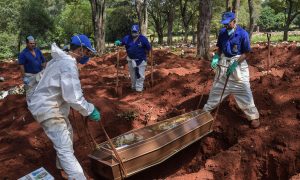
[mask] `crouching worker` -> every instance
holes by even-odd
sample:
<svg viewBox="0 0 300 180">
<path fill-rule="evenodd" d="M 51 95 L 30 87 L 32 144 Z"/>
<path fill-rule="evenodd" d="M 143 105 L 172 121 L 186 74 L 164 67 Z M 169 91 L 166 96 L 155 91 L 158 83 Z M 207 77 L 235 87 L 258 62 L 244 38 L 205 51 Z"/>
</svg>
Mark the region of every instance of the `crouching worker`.
<svg viewBox="0 0 300 180">
<path fill-rule="evenodd" d="M 41 76 L 42 71 L 45 66 L 46 62 L 44 57 L 41 51 L 36 47 L 36 43 L 34 37 L 29 35 L 26 39 L 26 47 L 20 54 L 18 58 L 18 61 L 21 68 L 21 72 L 26 93 L 26 100 L 28 100 L 35 88 Z"/>
<path fill-rule="evenodd" d="M 250 122 L 252 128 L 257 128 L 260 126 L 259 115 L 258 111 L 254 103 L 252 92 L 250 87 L 249 76 L 249 70 L 247 62 L 245 58 L 250 51 L 251 50 L 249 37 L 247 32 L 236 24 L 235 18 L 235 14 L 231 12 L 227 12 L 223 14 L 221 23 L 225 26 L 220 31 L 217 43 L 218 51 L 214 56 L 211 65 L 213 69 L 217 69 L 217 74 L 216 74 L 212 89 L 209 94 L 209 98 L 203 109 L 203 110 L 207 111 L 211 111 L 218 105 L 227 77 L 229 77 L 227 86 L 224 92 L 223 99 L 230 94 L 233 95 L 238 105 L 245 114 L 247 118 Z"/>
<path fill-rule="evenodd" d="M 151 46 L 148 40 L 144 35 L 140 34 L 139 27 L 138 25 L 133 25 L 131 29 L 131 34 L 126 36 L 120 42 L 119 40 L 115 41 L 115 45 L 118 46 L 125 45 L 126 50 L 127 54 L 128 67 L 130 72 L 131 84 L 132 91 L 133 90 L 138 92 L 142 92 L 144 87 L 145 73 L 146 66 L 147 64 L 147 60 L 146 56 L 149 52 L 151 50 Z"/>
<path fill-rule="evenodd" d="M 85 64 L 89 59 L 91 54 L 97 52 L 92 48 L 90 40 L 84 35 L 76 35 L 71 38 L 70 47 L 70 51 L 67 53 L 56 46 L 56 44 L 52 44 L 51 50 L 52 60 L 48 62 L 42 77 L 40 81 L 28 102 L 28 106 L 35 119 L 40 123 L 46 134 L 52 142 L 57 155 L 56 162 L 57 168 L 63 170 L 60 172 L 67 174 L 68 179 L 85 180 L 86 178 L 83 169 L 74 155 L 73 144 L 73 134 L 72 127 L 68 118 L 70 106 L 84 116 L 89 116 L 90 119 L 94 121 L 100 121 L 100 113 L 94 105 L 86 101 L 83 95 L 79 78 L 77 63 Z"/>
</svg>

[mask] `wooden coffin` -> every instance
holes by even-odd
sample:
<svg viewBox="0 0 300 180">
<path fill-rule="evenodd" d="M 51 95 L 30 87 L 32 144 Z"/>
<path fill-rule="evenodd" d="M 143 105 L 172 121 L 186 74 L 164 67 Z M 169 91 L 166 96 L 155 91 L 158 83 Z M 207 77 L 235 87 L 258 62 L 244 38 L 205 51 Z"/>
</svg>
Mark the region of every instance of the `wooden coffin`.
<svg viewBox="0 0 300 180">
<path fill-rule="evenodd" d="M 123 162 L 124 168 L 126 172 L 126 177 L 130 176 L 134 174 L 164 161 L 175 154 L 179 151 L 195 142 L 212 131 L 212 126 L 213 118 L 209 112 L 205 112 L 201 110 L 197 110 L 162 121 L 152 125 L 146 126 L 142 128 L 133 130 L 116 137 L 112 139 L 114 146 Z M 91 160 L 93 171 L 99 175 L 108 179 L 121 179 L 121 167 L 112 150 L 107 141 L 100 144 L 97 149 L 92 152 L 89 156 Z"/>
</svg>

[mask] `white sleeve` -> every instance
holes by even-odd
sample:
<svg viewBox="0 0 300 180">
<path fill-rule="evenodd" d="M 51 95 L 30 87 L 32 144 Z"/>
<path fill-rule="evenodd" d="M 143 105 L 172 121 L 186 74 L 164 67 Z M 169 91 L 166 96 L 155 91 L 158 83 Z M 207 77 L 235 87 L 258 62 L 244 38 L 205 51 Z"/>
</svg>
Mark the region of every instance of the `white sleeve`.
<svg viewBox="0 0 300 180">
<path fill-rule="evenodd" d="M 84 116 L 88 116 L 92 113 L 94 109 L 94 105 L 90 103 L 87 102 L 83 95 L 80 82 L 78 73 L 77 69 L 72 68 L 68 67 L 70 68 L 64 68 L 64 69 L 61 74 L 61 81 L 62 97 L 66 102 L 70 104 L 70 106 L 76 110 L 81 114 Z"/>
</svg>

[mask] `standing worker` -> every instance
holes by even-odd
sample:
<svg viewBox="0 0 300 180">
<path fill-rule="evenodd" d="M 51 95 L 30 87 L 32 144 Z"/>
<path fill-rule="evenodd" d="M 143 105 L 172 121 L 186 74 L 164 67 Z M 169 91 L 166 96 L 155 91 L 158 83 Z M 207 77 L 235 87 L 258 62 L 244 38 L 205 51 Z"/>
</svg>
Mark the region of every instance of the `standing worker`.
<svg viewBox="0 0 300 180">
<path fill-rule="evenodd" d="M 44 57 L 41 51 L 37 48 L 36 49 L 36 44 L 35 40 L 32 36 L 28 36 L 26 39 L 26 48 L 21 52 L 19 56 L 18 61 L 21 66 L 21 74 L 23 78 L 23 82 L 25 86 L 26 93 L 26 97 L 27 101 L 30 95 L 31 95 L 37 84 L 40 78 L 40 73 L 43 69 L 45 66 L 46 62 Z"/>
<path fill-rule="evenodd" d="M 136 91 L 138 92 L 142 92 L 143 90 L 144 83 L 145 77 L 145 71 L 147 63 L 147 59 L 146 55 L 150 52 L 151 48 L 151 46 L 148 40 L 144 35 L 140 34 L 139 27 L 138 25 L 133 25 L 131 29 L 131 34 L 126 36 L 120 42 L 119 40 L 115 41 L 115 45 L 118 46 L 125 45 L 127 56 L 128 65 L 130 73 L 131 81 L 131 88 Z"/>
<path fill-rule="evenodd" d="M 92 47 L 90 41 L 87 36 L 82 34 L 71 37 L 71 39 L 69 52 L 65 52 L 56 46 L 56 44 L 52 44 L 51 50 L 52 60 L 48 62 L 47 66 L 44 71 L 43 75 L 33 94 L 29 100 L 28 106 L 35 119 L 40 123 L 48 137 L 52 141 L 57 154 L 56 165 L 58 169 L 63 169 L 62 174 L 66 173 L 69 179 L 83 180 L 86 179 L 83 169 L 74 155 L 73 144 L 73 132 L 72 127 L 68 118 L 70 106 L 84 116 L 89 116 L 90 119 L 94 121 L 100 121 L 100 113 L 94 105 L 86 101 L 83 95 L 79 78 L 77 63 L 85 64 L 88 61 L 91 54 L 96 52 Z"/>
<path fill-rule="evenodd" d="M 235 18 L 235 14 L 232 12 L 227 12 L 223 14 L 221 23 L 225 26 L 220 31 L 217 43 L 218 50 L 215 54 L 212 60 L 211 65 L 212 69 L 217 69 L 212 89 L 209 94 L 209 98 L 203 109 L 203 110 L 208 111 L 212 111 L 218 104 L 220 100 L 223 89 L 225 85 L 226 79 L 229 76 L 228 82 L 222 100 L 231 93 L 234 97 L 238 105 L 245 114 L 247 118 L 250 122 L 252 128 L 257 128 L 260 124 L 258 111 L 254 103 L 252 92 L 250 87 L 249 76 L 249 72 L 248 65 L 245 59 L 247 55 L 251 50 L 249 37 L 246 31 L 236 24 Z"/>
</svg>

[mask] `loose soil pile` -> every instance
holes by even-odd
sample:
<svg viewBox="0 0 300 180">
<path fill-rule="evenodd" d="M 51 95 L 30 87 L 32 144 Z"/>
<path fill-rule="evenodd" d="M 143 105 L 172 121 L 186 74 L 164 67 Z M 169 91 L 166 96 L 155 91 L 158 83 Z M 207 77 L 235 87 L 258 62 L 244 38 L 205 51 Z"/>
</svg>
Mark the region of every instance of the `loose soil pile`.
<svg viewBox="0 0 300 180">
<path fill-rule="evenodd" d="M 299 177 L 300 169 L 300 69 L 300 48 L 293 44 L 279 44 L 272 47 L 271 59 L 273 63 L 271 71 L 266 71 L 265 66 L 268 50 L 264 44 L 255 44 L 248 60 L 250 66 L 251 86 L 256 104 L 261 116 L 261 126 L 257 129 L 251 129 L 245 117 L 236 104 L 232 97 L 227 98 L 222 104 L 213 132 L 158 166 L 153 167 L 128 179 L 286 179 Z M 148 66 L 145 83 L 145 91 L 141 94 L 131 91 L 124 50 L 121 54 L 120 81 L 121 97 L 116 97 L 115 89 L 116 75 L 116 54 L 112 53 L 99 58 L 95 58 L 80 70 L 80 77 L 85 97 L 101 109 L 102 120 L 109 135 L 114 137 L 133 129 L 142 127 L 196 109 L 202 92 L 205 97 L 200 105 L 200 109 L 206 103 L 214 74 L 210 69 L 210 63 L 193 57 L 194 49 L 186 50 L 183 57 L 177 56 L 167 49 L 154 51 L 154 86 L 150 89 L 150 66 Z M 24 95 L 9 95 L 4 100 L 0 100 L 0 174 L 3 179 L 16 179 L 42 166 L 48 170 L 56 179 L 60 179 L 60 175 L 55 166 L 55 152 L 51 143 L 44 133 L 40 126 L 33 118 L 27 109 Z M 74 144 L 75 154 L 88 175 L 96 179 L 100 179 L 90 169 L 90 162 L 87 155 L 91 150 L 84 129 L 83 120 L 79 114 L 75 112 L 70 114 L 70 118 L 74 131 Z M 14 63 L 0 63 L 0 75 L 7 80 L 0 82 L 0 90 L 7 90 L 21 83 L 20 71 L 18 65 Z M 89 122 L 89 130 L 99 143 L 105 141 L 105 136 L 100 127 L 95 122 Z"/>
</svg>

